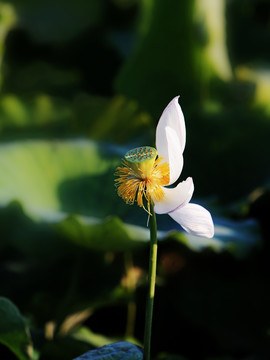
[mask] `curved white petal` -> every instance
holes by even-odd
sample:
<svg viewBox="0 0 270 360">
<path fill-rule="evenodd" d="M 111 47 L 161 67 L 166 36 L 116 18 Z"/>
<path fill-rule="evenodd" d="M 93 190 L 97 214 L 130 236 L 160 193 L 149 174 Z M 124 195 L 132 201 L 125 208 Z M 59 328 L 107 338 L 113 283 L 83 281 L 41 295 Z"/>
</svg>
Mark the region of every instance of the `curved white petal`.
<svg viewBox="0 0 270 360">
<path fill-rule="evenodd" d="M 184 181 L 180 183 L 174 188 L 163 188 L 164 192 L 164 198 L 160 202 L 155 202 L 154 211 L 158 214 L 163 214 L 172 212 L 184 205 L 188 203 L 193 195 L 194 187 L 193 181 L 191 177 Z"/>
<path fill-rule="evenodd" d="M 212 238 L 214 234 L 214 226 L 212 218 L 210 213 L 206 209 L 199 205 L 190 203 L 186 205 L 177 209 L 169 214 L 172 218 L 182 226 L 184 230 L 191 234 L 196 236 L 200 236 L 208 238 Z"/>
<path fill-rule="evenodd" d="M 165 127 L 163 135 L 163 140 L 159 142 L 161 143 L 157 149 L 159 155 L 169 164 L 170 172 L 170 176 L 169 185 L 174 183 L 179 177 L 181 173 L 183 166 L 183 159 L 182 152 L 178 137 L 175 131 L 169 127 Z"/>
<path fill-rule="evenodd" d="M 185 147 L 186 139 L 186 130 L 185 125 L 184 116 L 178 101 L 179 96 L 177 96 L 169 103 L 163 112 L 158 123 L 156 130 L 156 147 L 159 153 L 159 148 L 162 144 L 164 140 L 164 136 L 165 128 L 169 127 L 175 131 L 177 135 L 180 145 L 182 153 L 183 153 Z"/>
</svg>

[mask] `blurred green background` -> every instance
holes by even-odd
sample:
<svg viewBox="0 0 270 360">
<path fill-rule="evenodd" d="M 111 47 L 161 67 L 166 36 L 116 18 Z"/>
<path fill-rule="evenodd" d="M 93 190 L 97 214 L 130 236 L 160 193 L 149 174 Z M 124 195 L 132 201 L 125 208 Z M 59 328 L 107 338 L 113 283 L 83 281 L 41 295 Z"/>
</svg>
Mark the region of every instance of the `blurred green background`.
<svg viewBox="0 0 270 360">
<path fill-rule="evenodd" d="M 189 236 L 166 215 L 158 216 L 159 242 L 158 274 L 153 327 L 153 358 L 167 360 L 258 360 L 270 359 L 270 234 L 268 225 L 270 213 L 270 145 L 270 0 L 264 0 L 67 0 L 12 0 L 0 2 L 0 337 L 0 359 L 70 360 L 89 350 L 116 341 L 127 340 L 142 345 L 148 259 L 148 243 L 147 214 L 136 206 L 128 206 L 117 196 L 114 185 L 114 170 L 127 150 L 140 145 L 154 145 L 156 125 L 163 110 L 172 98 L 178 95 L 186 119 L 187 135 L 184 169 L 179 182 L 192 175 L 195 185 L 194 201 L 211 210 L 215 224 L 215 237 L 210 240 Z"/>
</svg>

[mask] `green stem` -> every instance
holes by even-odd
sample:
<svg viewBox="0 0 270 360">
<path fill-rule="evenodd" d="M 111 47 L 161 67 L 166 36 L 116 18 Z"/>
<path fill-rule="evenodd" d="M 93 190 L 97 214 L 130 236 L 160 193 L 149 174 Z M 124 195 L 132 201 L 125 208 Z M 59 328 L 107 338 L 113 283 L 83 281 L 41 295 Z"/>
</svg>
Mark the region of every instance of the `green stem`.
<svg viewBox="0 0 270 360">
<path fill-rule="evenodd" d="M 152 323 L 153 311 L 154 299 L 156 276 L 157 254 L 157 226 L 155 213 L 153 207 L 153 203 L 151 203 L 150 208 L 151 215 L 149 220 L 150 226 L 150 249 L 149 264 L 148 293 L 146 309 L 145 322 L 144 345 L 144 355 L 143 360 L 150 360 L 151 337 Z"/>
</svg>

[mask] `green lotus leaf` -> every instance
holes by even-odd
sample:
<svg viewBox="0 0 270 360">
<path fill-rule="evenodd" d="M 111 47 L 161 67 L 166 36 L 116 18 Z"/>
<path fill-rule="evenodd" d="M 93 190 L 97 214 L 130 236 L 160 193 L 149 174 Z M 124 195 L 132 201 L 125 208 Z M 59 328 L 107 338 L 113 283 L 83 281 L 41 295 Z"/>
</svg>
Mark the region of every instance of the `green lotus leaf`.
<svg viewBox="0 0 270 360">
<path fill-rule="evenodd" d="M 116 90 L 135 99 L 153 114 L 159 116 L 165 104 L 178 93 L 184 94 L 191 93 L 193 104 L 195 99 L 199 101 L 200 95 L 200 86 L 207 87 L 212 79 L 227 81 L 231 79 L 232 75 L 231 66 L 229 61 L 226 43 L 226 32 L 225 1 L 220 1 L 214 8 L 211 2 L 173 0 L 169 2 L 151 0 L 142 3 L 141 16 L 138 25 L 138 34 L 136 44 L 133 51 L 119 73 L 115 82 Z M 183 33 L 188 35 L 183 37 Z"/>
<path fill-rule="evenodd" d="M 23 318 L 16 306 L 9 300 L 3 297 L 0 297 L 0 319 L 1 317 L 0 326 L 0 342 L 6 346 L 21 360 L 27 360 L 31 358 L 29 354 L 33 352 L 30 336 L 29 334 Z"/>
<path fill-rule="evenodd" d="M 36 41 L 42 42 L 57 41 L 66 41 L 71 40 L 87 28 L 87 27 L 95 25 L 101 16 L 102 2 L 98 0 L 91 0 L 89 3 L 82 0 L 75 2 L 61 0 L 57 2 L 51 1 L 44 1 L 36 2 L 32 0 L 21 1 L 15 0 L 10 1 L 14 6 L 23 27 L 34 37 Z"/>
<path fill-rule="evenodd" d="M 56 141 L 27 141 L 8 143 L 0 146 L 0 165 L 2 169 L 0 179 L 0 205 L 5 206 L 13 200 L 18 200 L 21 202 L 25 212 L 31 217 L 37 219 L 48 219 L 58 221 L 66 217 L 66 212 L 71 212 L 81 214 L 96 212 L 93 208 L 98 203 L 92 199 L 99 196 L 96 192 L 98 188 L 102 191 L 102 184 L 99 183 L 100 178 L 110 170 L 114 169 L 117 161 L 107 154 L 107 159 L 102 153 L 106 150 L 100 148 L 96 143 L 86 140 Z M 74 204 L 68 200 L 75 193 L 77 200 Z M 97 182 L 98 186 L 90 186 Z M 112 184 L 112 194 L 115 192 Z M 84 179 L 89 180 L 89 184 Z M 78 179 L 83 179 L 83 181 L 78 181 Z"/>
<path fill-rule="evenodd" d="M 91 217 L 86 217 L 70 216 L 53 226 L 69 240 L 76 243 L 77 245 L 89 248 L 104 250 L 117 250 L 119 251 L 136 246 L 149 239 L 149 230 L 140 226 L 125 224 L 117 217 L 107 217 L 105 220 Z"/>
<path fill-rule="evenodd" d="M 3 132 L 5 129 L 20 130 L 24 128 L 38 128 L 44 131 L 44 126 L 55 127 L 67 123 L 72 117 L 71 107 L 64 101 L 59 100 L 45 94 L 38 94 L 33 97 L 25 98 L 16 96 L 12 94 L 5 94 L 0 101 L 0 111 L 2 130 Z M 48 71 L 41 67 L 37 68 L 37 73 L 44 74 L 48 77 Z M 17 81 L 24 83 L 22 81 L 18 80 L 19 76 L 17 76 Z M 55 79 L 55 74 L 53 74 Z"/>
<path fill-rule="evenodd" d="M 210 238 L 197 237 L 177 231 L 172 231 L 168 233 L 169 237 L 183 244 L 193 251 L 197 252 L 207 248 L 211 249 L 216 252 L 219 253 L 223 251 L 227 251 L 231 253 L 235 256 L 241 258 L 245 257 L 252 248 L 259 246 L 261 239 L 259 225 L 254 219 L 250 219 L 235 221 L 226 218 L 218 217 L 214 218 L 215 233 L 214 237 L 209 239 Z"/>
<path fill-rule="evenodd" d="M 75 339 L 82 341 L 84 341 L 95 347 L 100 347 L 109 344 L 110 342 L 112 343 L 116 341 L 114 340 L 113 340 L 103 335 L 95 333 L 88 328 L 83 326 L 73 332 L 72 337 Z"/>
<path fill-rule="evenodd" d="M 95 350 L 90 351 L 73 360 L 107 360 L 143 360 L 143 354 L 142 350 L 135 345 L 131 343 L 125 342 L 118 342 L 120 343 L 109 344 Z"/>
<path fill-rule="evenodd" d="M 40 136 L 44 138 L 44 134 L 51 134 L 61 137 L 69 135 L 76 136 L 81 134 L 95 140 L 121 143 L 125 143 L 132 138 L 136 137 L 140 137 L 141 141 L 147 143 L 152 129 L 150 116 L 145 112 L 140 109 L 139 104 L 122 96 L 116 96 L 109 100 L 106 98 L 89 96 L 85 94 L 76 97 L 71 103 L 59 97 L 50 96 L 45 93 L 39 93 L 33 96 L 20 96 L 10 93 L 2 96 L 0 100 L 0 116 L 1 120 L 0 129 L 0 133 L 4 136 L 8 135 L 14 137 L 23 134 L 27 136 L 31 135 Z M 35 74 L 45 91 L 50 91 L 48 87 L 52 78 L 60 93 L 62 88 L 66 89 L 76 81 L 76 77 L 72 73 L 54 69 L 47 64 L 41 64 L 30 65 L 29 68 L 21 70 L 8 79 L 8 84 L 9 88 L 18 90 L 18 86 L 22 86 L 19 90 L 22 92 L 35 91 L 35 88 L 25 88 L 27 85 L 23 79 L 26 77 L 31 77 Z"/>
</svg>

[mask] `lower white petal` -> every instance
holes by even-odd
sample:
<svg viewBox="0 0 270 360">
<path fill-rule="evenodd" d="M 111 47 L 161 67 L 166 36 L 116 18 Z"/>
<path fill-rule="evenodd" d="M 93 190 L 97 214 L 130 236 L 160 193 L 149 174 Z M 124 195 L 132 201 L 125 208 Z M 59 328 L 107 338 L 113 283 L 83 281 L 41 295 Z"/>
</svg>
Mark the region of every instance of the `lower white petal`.
<svg viewBox="0 0 270 360">
<path fill-rule="evenodd" d="M 184 181 L 180 183 L 174 188 L 167 188 L 163 187 L 164 194 L 164 198 L 160 202 L 155 201 L 154 211 L 158 214 L 163 214 L 175 211 L 178 208 L 188 203 L 193 195 L 194 187 L 193 181 L 191 176 Z"/>
<path fill-rule="evenodd" d="M 193 235 L 211 238 L 214 236 L 214 226 L 213 221 L 211 215 L 208 210 L 199 205 L 195 204 L 190 204 L 190 203 L 186 205 L 177 209 L 169 214 L 172 218 L 182 226 L 184 230 Z"/>
</svg>

